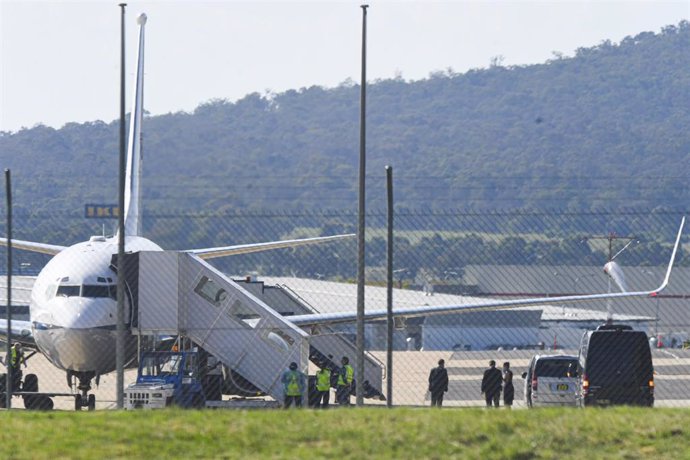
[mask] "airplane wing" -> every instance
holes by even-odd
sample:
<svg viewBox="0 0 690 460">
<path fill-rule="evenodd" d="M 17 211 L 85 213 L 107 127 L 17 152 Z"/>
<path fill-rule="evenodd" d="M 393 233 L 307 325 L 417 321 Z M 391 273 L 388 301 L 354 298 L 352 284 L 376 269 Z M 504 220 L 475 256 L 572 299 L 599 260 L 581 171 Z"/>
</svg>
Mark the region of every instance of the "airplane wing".
<svg viewBox="0 0 690 460">
<path fill-rule="evenodd" d="M 12 239 L 12 247 L 15 249 L 21 249 L 41 253 L 52 255 L 56 255 L 67 247 L 63 246 L 49 244 L 26 241 Z M 7 238 L 0 238 L 0 246 L 7 246 L 8 242 Z"/>
<path fill-rule="evenodd" d="M 188 250 L 182 252 L 195 254 L 202 259 L 209 259 L 226 256 L 252 253 L 275 249 L 293 247 L 304 245 L 328 242 L 346 238 L 353 237 L 355 234 L 344 234 L 331 236 L 289 240 L 270 242 L 258 243 L 254 243 L 239 245 L 211 248 Z"/>
<path fill-rule="evenodd" d="M 499 310 L 511 308 L 568 303 L 607 299 L 617 299 L 635 297 L 655 297 L 667 286 L 675 259 L 685 221 L 683 217 L 677 236 L 664 280 L 658 288 L 649 291 L 624 292 L 601 294 L 575 295 L 569 296 L 533 298 L 526 299 L 500 300 L 489 299 L 458 305 L 449 305 L 414 307 L 393 310 L 393 316 L 403 318 L 453 313 L 460 313 L 478 311 Z M 356 321 L 357 317 L 356 312 L 349 311 L 345 312 L 299 315 L 287 317 L 292 323 L 300 327 L 324 324 L 349 323 Z M 383 320 L 387 318 L 387 310 L 373 310 L 364 312 L 364 321 Z"/>
<path fill-rule="evenodd" d="M 14 342 L 19 342 L 31 348 L 36 348 L 35 341 L 32 332 L 31 323 L 30 321 L 12 320 L 10 335 L 11 340 Z M 6 342 L 7 340 L 7 319 L 0 319 L 0 340 Z"/>
</svg>

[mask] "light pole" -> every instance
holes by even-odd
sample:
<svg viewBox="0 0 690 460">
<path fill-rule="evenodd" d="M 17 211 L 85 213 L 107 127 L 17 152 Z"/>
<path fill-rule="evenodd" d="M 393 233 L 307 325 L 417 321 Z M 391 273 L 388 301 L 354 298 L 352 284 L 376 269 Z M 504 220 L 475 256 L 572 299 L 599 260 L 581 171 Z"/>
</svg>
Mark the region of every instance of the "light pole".
<svg viewBox="0 0 690 460">
<path fill-rule="evenodd" d="M 402 269 L 393 270 L 393 273 L 399 275 L 398 280 L 398 286 L 400 289 L 404 286 L 403 285 L 404 274 L 408 272 L 408 268 L 400 268 Z"/>
<path fill-rule="evenodd" d="M 358 221 L 358 249 L 357 294 L 356 343 L 357 354 L 356 359 L 356 379 L 355 383 L 356 401 L 356 406 L 363 406 L 364 342 L 365 285 L 365 204 L 366 146 L 366 130 L 365 126 L 366 114 L 366 22 L 368 5 L 361 5 L 362 11 L 362 49 L 361 56 L 362 60 L 361 75 L 360 108 L 360 135 L 359 180 Z"/>
<path fill-rule="evenodd" d="M 121 10 L 121 50 L 120 81 L 120 108 L 119 141 L 119 166 L 118 203 L 119 210 L 118 217 L 117 289 L 116 349 L 116 405 L 117 409 L 124 409 L 124 375 L 125 349 L 124 344 L 125 336 L 124 313 L 125 306 L 124 301 L 125 292 L 124 279 L 125 232 L 124 223 L 125 193 L 126 148 L 125 119 L 125 13 L 126 2 L 118 5 Z"/>
</svg>

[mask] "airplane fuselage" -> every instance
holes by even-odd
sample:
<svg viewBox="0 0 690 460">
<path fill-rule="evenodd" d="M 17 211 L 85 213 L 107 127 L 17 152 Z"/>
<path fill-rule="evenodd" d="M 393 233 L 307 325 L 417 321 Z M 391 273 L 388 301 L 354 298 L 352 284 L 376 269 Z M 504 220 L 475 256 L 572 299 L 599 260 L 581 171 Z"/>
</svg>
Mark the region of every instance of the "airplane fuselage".
<svg viewBox="0 0 690 460">
<path fill-rule="evenodd" d="M 118 238 L 93 237 L 88 241 L 73 245 L 54 256 L 37 277 L 31 293 L 30 310 L 30 320 L 37 347 L 56 367 L 68 371 L 104 374 L 115 370 L 117 307 L 116 293 L 117 275 L 110 267 L 112 256 L 118 252 Z M 125 249 L 129 252 L 162 250 L 158 245 L 143 237 L 134 236 L 126 238 Z M 125 296 L 125 323 L 129 325 L 131 317 L 130 303 Z M 136 340 L 129 333 L 126 340 Z M 136 348 L 129 346 L 129 350 Z"/>
</svg>

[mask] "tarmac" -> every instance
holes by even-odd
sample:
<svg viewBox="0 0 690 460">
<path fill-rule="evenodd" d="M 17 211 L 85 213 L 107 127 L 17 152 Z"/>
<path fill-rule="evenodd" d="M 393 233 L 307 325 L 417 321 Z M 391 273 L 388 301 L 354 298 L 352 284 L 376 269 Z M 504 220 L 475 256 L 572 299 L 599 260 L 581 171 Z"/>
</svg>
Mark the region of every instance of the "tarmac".
<svg viewBox="0 0 690 460">
<path fill-rule="evenodd" d="M 524 381 L 521 377 L 535 351 L 531 350 L 507 350 L 503 351 L 465 351 L 459 352 L 419 351 L 401 351 L 393 353 L 393 406 L 423 407 L 431 404 L 427 390 L 429 370 L 436 366 L 439 359 L 445 359 L 449 377 L 449 390 L 444 397 L 444 407 L 484 407 L 485 403 L 480 392 L 481 379 L 490 359 L 494 359 L 500 367 L 504 361 L 509 361 L 514 374 L 515 398 L 513 408 L 518 409 L 527 407 L 523 401 Z M 690 385 L 690 350 L 672 349 L 654 349 L 653 356 L 655 371 L 655 407 L 690 407 L 688 392 Z M 42 355 L 38 354 L 28 360 L 28 367 L 22 372 L 37 374 L 39 379 L 39 391 L 61 393 L 76 392 L 69 389 L 64 372 L 54 367 Z M 96 396 L 96 410 L 110 410 L 116 408 L 116 372 L 101 376 L 99 384 L 93 391 Z M 223 407 L 248 408 L 266 406 L 266 401 L 262 399 L 243 399 L 226 396 L 227 403 Z M 55 410 L 74 410 L 74 397 L 57 397 L 53 399 Z M 136 369 L 127 369 L 125 373 L 125 386 L 136 380 Z M 576 354 L 575 350 L 544 350 L 541 354 Z M 386 401 L 365 399 L 365 405 L 386 406 Z M 18 396 L 12 400 L 13 408 L 23 409 L 23 401 Z M 375 357 L 385 363 L 386 352 L 371 352 Z M 385 395 L 388 374 L 382 383 Z M 333 393 L 331 401 L 336 400 Z M 312 374 L 316 369 L 309 369 Z"/>
</svg>

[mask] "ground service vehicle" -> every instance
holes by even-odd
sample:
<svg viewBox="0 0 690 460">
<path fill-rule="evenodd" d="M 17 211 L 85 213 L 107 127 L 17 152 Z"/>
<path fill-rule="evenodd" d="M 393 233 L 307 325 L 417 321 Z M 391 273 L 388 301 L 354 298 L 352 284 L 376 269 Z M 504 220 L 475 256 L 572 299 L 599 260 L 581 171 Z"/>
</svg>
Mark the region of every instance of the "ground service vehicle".
<svg viewBox="0 0 690 460">
<path fill-rule="evenodd" d="M 14 385 L 12 389 L 13 395 L 21 397 L 23 400 L 25 408 L 31 410 L 53 410 L 53 402 L 50 396 L 70 396 L 69 394 L 47 393 L 38 393 L 38 378 L 36 374 L 27 374 L 22 382 L 21 377 L 21 372 L 15 379 Z M 9 384 L 6 373 L 0 374 L 0 408 L 6 408 L 6 394 Z M 89 410 L 94 410 L 95 406 L 95 401 L 88 400 L 88 406 Z M 77 410 L 80 410 L 83 405 L 79 400 L 80 405 Z"/>
<path fill-rule="evenodd" d="M 579 356 L 580 378 L 579 406 L 625 404 L 647 406 L 654 406 L 654 382 L 652 357 L 647 335 L 642 331 L 634 331 L 631 326 L 606 324 L 593 331 L 585 332 L 581 342 Z"/>
<path fill-rule="evenodd" d="M 522 374 L 525 384 L 524 396 L 527 407 L 548 406 L 575 406 L 577 402 L 577 393 L 578 385 L 577 372 L 578 360 L 577 356 L 563 355 L 535 355 L 531 360 L 527 371 Z"/>
<path fill-rule="evenodd" d="M 206 399 L 199 373 L 199 353 L 192 351 L 156 351 L 154 352 L 144 352 L 141 357 L 136 382 L 125 389 L 124 396 L 124 408 L 129 410 L 134 409 L 155 409 L 167 407 L 172 405 L 189 408 L 199 408 L 205 406 Z"/>
</svg>

